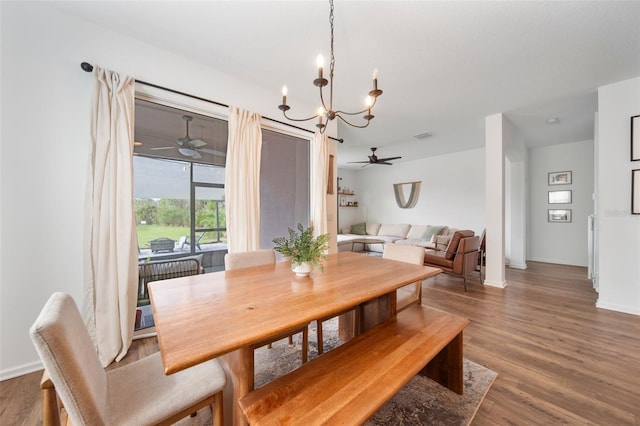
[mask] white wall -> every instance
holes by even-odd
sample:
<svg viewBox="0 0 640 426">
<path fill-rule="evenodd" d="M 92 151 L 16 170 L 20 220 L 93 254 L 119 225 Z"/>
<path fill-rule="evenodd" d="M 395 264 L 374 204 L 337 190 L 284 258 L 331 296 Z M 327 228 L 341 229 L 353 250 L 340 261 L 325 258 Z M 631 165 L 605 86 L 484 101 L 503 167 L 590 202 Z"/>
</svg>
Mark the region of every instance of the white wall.
<svg viewBox="0 0 640 426">
<path fill-rule="evenodd" d="M 640 77 L 598 88 L 599 113 L 598 118 L 597 157 L 598 179 L 596 183 L 597 206 L 598 258 L 597 262 L 599 297 L 596 306 L 609 309 L 640 315 L 640 215 L 630 215 L 631 191 L 631 170 L 640 168 L 640 162 L 630 162 L 630 117 L 640 114 Z"/>
<path fill-rule="evenodd" d="M 470 229 L 480 234 L 485 226 L 484 187 L 485 165 L 484 161 L 485 149 L 476 149 L 467 151 L 399 163 L 392 166 L 369 166 L 355 173 L 357 197 L 360 206 L 357 210 L 359 215 L 358 220 L 382 223 L 400 223 L 430 225 L 444 225 L 461 229 Z M 422 181 L 421 192 L 417 205 L 411 209 L 402 209 L 397 206 L 394 194 L 393 184 L 410 181 Z"/>
<path fill-rule="evenodd" d="M 593 213 L 592 195 L 594 191 L 594 146 L 592 140 L 542 147 L 529 150 L 529 238 L 528 259 L 534 261 L 583 266 L 588 266 L 587 235 L 587 224 L 588 216 Z M 572 204 L 548 204 L 548 190 L 572 190 Z M 572 209 L 572 223 L 548 223 L 548 209 L 565 209 Z M 548 172 L 572 171 L 572 184 L 548 186 Z"/>
<path fill-rule="evenodd" d="M 277 105 L 281 98 L 277 87 L 268 91 L 175 54 L 104 29 L 36 2 L 0 2 L 1 14 L 1 163 L 0 202 L 3 207 L 0 225 L 0 380 L 31 371 L 39 366 L 38 357 L 29 339 L 28 330 L 48 297 L 55 291 L 67 291 L 77 300 L 82 300 L 82 247 L 83 213 L 89 142 L 89 126 L 92 76 L 80 70 L 80 62 L 85 61 L 167 87 L 243 108 L 275 118 L 279 116 Z"/>
<path fill-rule="evenodd" d="M 340 183 L 341 190 L 347 190 L 355 194 L 352 196 L 344 196 L 338 194 L 338 198 L 345 197 L 345 201 L 358 202 L 358 207 L 338 207 L 339 223 L 340 230 L 347 228 L 354 224 L 363 222 L 362 216 L 361 195 L 358 187 L 356 178 L 357 172 L 352 170 L 340 169 L 338 173 L 338 177 L 341 178 Z"/>
<path fill-rule="evenodd" d="M 528 154 L 524 139 L 513 126 L 509 124 L 507 133 L 508 137 L 505 141 L 505 259 L 510 268 L 526 269 L 526 248 L 528 239 L 527 230 L 527 224 L 528 172 L 527 164 Z"/>
</svg>

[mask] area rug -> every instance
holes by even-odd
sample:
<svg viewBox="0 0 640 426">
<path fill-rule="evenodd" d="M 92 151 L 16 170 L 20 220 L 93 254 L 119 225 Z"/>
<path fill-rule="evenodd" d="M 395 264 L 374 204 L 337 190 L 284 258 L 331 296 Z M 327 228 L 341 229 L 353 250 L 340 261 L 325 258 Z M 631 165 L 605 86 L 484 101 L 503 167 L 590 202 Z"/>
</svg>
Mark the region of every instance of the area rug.
<svg viewBox="0 0 640 426">
<path fill-rule="evenodd" d="M 493 371 L 468 359 L 464 359 L 464 395 L 458 395 L 428 378 L 417 375 L 370 419 L 364 424 L 368 426 L 414 425 L 468 425 L 472 420 L 483 399 L 498 374 Z M 301 365 L 301 334 L 298 334 L 291 345 L 285 339 L 274 343 L 270 349 L 265 346 L 255 351 L 255 387 L 257 388 Z M 324 322 L 323 331 L 325 352 L 344 343 L 337 337 L 337 318 Z M 309 329 L 309 361 L 318 356 L 317 349 L 316 326 L 313 322 Z M 197 417 L 183 420 L 180 424 L 189 425 L 200 425 L 211 419 L 211 413 L 203 408 Z"/>
</svg>

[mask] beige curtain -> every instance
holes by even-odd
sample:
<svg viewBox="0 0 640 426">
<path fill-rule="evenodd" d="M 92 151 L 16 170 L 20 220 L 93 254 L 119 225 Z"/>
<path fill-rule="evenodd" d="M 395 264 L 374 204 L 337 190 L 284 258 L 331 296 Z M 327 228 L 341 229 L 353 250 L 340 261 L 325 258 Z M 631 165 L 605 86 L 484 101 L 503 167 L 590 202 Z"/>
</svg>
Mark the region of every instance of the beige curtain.
<svg viewBox="0 0 640 426">
<path fill-rule="evenodd" d="M 135 318 L 137 283 L 137 241 L 133 205 L 133 174 L 132 163 L 134 116 L 134 79 L 94 66 L 94 83 L 91 125 L 91 144 L 85 212 L 85 243 L 84 252 L 85 294 L 84 313 L 90 333 L 96 346 L 101 363 L 105 367 L 113 361 L 122 359 L 131 345 Z"/>
<path fill-rule="evenodd" d="M 311 142 L 311 222 L 314 228 L 314 234 L 317 235 L 328 233 L 327 216 L 327 196 L 329 169 L 329 148 L 327 136 L 316 132 Z"/>
<path fill-rule="evenodd" d="M 262 137 L 260 122 L 261 116 L 236 107 L 230 107 L 228 124 L 229 132 L 226 161 L 225 182 L 225 203 L 228 251 L 232 253 L 237 252 L 250 251 L 259 249 L 260 229 L 260 172 Z"/>
</svg>

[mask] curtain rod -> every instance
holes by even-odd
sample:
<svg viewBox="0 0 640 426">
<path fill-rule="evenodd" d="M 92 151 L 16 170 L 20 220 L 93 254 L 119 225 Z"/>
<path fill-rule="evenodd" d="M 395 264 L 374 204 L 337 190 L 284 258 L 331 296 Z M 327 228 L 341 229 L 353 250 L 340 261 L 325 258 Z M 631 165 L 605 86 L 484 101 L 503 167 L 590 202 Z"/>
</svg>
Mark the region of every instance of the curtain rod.
<svg viewBox="0 0 640 426">
<path fill-rule="evenodd" d="M 173 93 L 185 96 L 198 100 L 206 102 L 217 105 L 222 107 L 229 108 L 229 105 L 218 102 L 208 99 L 186 93 L 140 80 L 136 79 L 135 81 L 141 84 Z M 304 128 L 287 123 L 274 119 L 264 116 L 263 117 L 264 119 L 283 125 L 311 133 L 315 133 L 314 132 Z M 80 65 L 82 69 L 86 72 L 93 72 L 93 65 L 87 62 L 82 62 Z M 332 139 L 340 143 L 344 143 L 344 140 L 328 136 L 329 139 Z"/>
</svg>

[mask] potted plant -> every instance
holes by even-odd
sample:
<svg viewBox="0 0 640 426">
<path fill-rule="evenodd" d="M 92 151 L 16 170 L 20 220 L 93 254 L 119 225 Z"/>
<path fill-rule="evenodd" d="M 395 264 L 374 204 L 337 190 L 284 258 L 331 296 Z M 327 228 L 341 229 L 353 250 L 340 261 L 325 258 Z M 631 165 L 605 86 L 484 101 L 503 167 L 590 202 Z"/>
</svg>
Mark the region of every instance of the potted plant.
<svg viewBox="0 0 640 426">
<path fill-rule="evenodd" d="M 327 258 L 328 242 L 330 238 L 330 234 L 323 234 L 316 237 L 313 236 L 313 227 L 305 228 L 299 223 L 297 227 L 298 231 L 288 227 L 289 237 L 279 237 L 272 240 L 275 245 L 274 249 L 291 260 L 292 270 L 299 276 L 308 276 L 314 266 L 322 269 L 322 265 L 321 261 Z"/>
</svg>

